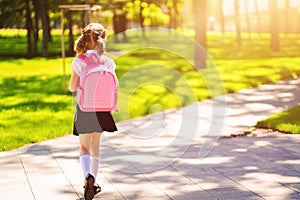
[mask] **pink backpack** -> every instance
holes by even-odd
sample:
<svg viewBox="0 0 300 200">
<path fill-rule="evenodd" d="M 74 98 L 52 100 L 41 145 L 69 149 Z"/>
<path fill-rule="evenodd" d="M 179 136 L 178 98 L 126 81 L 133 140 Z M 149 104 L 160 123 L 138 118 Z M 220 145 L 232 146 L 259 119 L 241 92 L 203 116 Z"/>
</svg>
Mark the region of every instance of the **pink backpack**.
<svg viewBox="0 0 300 200">
<path fill-rule="evenodd" d="M 118 111 L 117 105 L 118 91 L 118 82 L 114 72 L 112 72 L 104 61 L 100 60 L 96 54 L 92 54 L 89 56 L 79 56 L 78 58 L 82 59 L 87 65 L 83 69 L 82 73 L 80 77 L 80 84 L 77 91 L 77 101 L 79 106 L 82 111 L 87 112 L 94 112 L 109 111 L 113 110 Z M 96 60 L 98 62 L 93 62 Z"/>
</svg>

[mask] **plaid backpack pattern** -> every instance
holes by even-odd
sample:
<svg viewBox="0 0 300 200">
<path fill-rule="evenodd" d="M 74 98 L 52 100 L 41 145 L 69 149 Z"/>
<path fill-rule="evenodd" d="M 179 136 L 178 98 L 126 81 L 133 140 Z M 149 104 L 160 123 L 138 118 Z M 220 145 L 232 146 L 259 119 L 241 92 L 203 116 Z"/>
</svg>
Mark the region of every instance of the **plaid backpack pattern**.
<svg viewBox="0 0 300 200">
<path fill-rule="evenodd" d="M 83 68 L 82 73 L 80 77 L 80 83 L 77 92 L 77 101 L 79 106 L 82 111 L 87 112 L 98 112 L 109 111 L 113 110 L 118 111 L 117 105 L 118 91 L 118 82 L 114 72 L 112 72 L 105 60 L 100 60 L 96 54 L 92 54 L 88 56 L 78 56 L 86 63 L 86 67 Z"/>
</svg>

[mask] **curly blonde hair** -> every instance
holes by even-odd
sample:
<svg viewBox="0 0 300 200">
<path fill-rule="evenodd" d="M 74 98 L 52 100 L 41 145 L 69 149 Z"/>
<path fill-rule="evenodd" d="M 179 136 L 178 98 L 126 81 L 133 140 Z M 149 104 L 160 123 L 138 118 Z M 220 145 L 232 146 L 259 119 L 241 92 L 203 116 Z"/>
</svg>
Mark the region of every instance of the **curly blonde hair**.
<svg viewBox="0 0 300 200">
<path fill-rule="evenodd" d="M 83 55 L 85 54 L 87 50 L 91 50 L 93 49 L 97 50 L 100 55 L 104 53 L 105 51 L 106 32 L 104 27 L 101 24 L 97 23 L 91 23 L 85 27 L 82 31 L 82 33 L 80 37 L 75 41 L 74 50 L 75 51 L 77 55 Z"/>
</svg>

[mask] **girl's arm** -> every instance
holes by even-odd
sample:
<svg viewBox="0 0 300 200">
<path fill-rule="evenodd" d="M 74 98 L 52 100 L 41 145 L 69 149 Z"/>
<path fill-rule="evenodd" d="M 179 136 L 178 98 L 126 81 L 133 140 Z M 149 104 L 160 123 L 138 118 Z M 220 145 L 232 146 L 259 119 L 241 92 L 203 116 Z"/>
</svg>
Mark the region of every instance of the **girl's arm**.
<svg viewBox="0 0 300 200">
<path fill-rule="evenodd" d="M 79 85 L 79 77 L 76 72 L 72 71 L 72 73 L 69 85 L 69 90 L 72 92 L 76 91 Z"/>
</svg>

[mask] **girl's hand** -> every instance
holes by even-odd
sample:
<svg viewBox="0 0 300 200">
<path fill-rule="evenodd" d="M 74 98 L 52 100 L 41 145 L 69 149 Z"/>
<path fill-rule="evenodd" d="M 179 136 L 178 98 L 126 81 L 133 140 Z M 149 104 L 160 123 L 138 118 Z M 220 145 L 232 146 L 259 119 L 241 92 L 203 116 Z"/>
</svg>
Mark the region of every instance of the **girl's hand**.
<svg viewBox="0 0 300 200">
<path fill-rule="evenodd" d="M 72 71 L 72 73 L 69 85 L 69 90 L 72 92 L 76 91 L 79 85 L 79 78 L 80 78 L 77 74 L 76 72 Z"/>
</svg>

